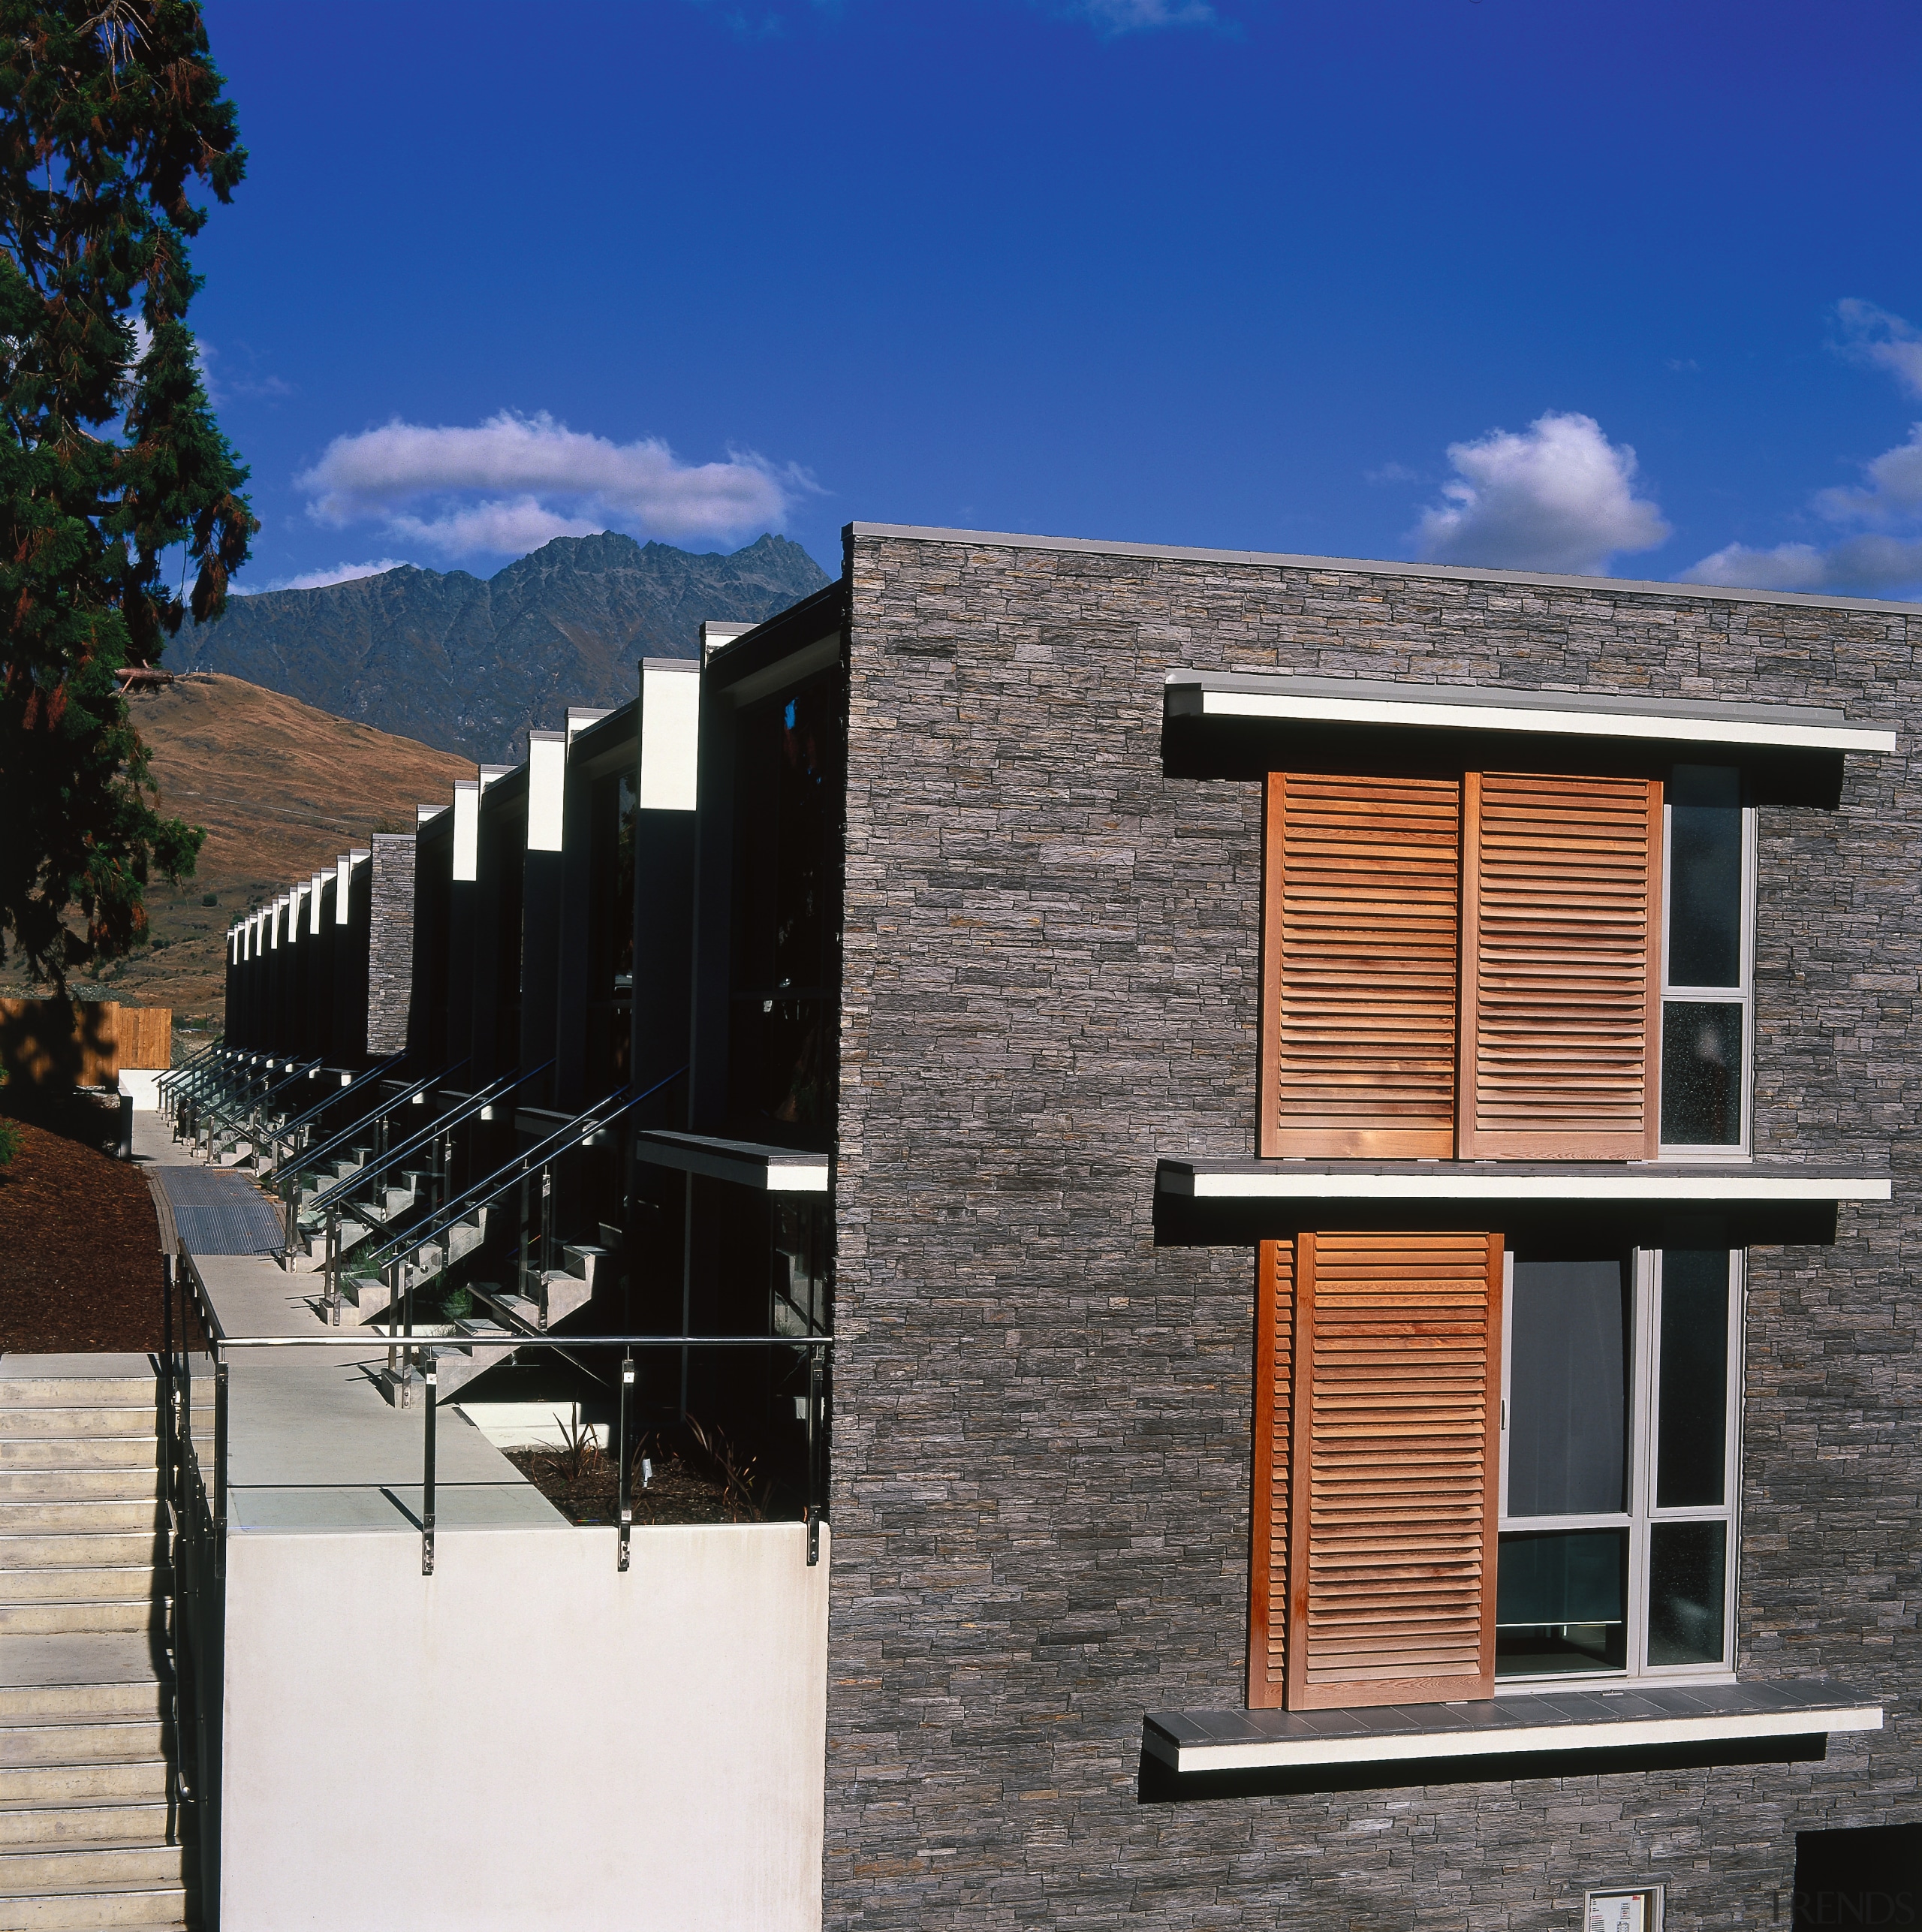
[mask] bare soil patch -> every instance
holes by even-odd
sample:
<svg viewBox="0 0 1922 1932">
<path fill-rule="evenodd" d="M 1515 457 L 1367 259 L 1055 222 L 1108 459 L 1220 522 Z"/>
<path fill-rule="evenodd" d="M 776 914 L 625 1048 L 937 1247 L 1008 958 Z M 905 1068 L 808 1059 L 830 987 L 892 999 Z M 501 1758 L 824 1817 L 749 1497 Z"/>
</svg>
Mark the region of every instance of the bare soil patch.
<svg viewBox="0 0 1922 1932">
<path fill-rule="evenodd" d="M 41 1118 L 19 1120 L 22 1144 L 12 1162 L 0 1168 L 0 1349 L 10 1352 L 134 1352 L 157 1351 L 162 1344 L 162 1295 L 156 1215 L 143 1171 L 100 1150 L 82 1138 L 92 1124 L 86 1111 L 70 1118 L 51 1110 Z"/>
<path fill-rule="evenodd" d="M 758 1509 L 732 1496 L 725 1481 L 708 1476 L 672 1451 L 651 1444 L 643 1446 L 652 1466 L 651 1481 L 643 1488 L 638 1455 L 634 1463 L 631 1501 L 634 1524 L 703 1524 L 763 1520 Z M 546 1498 L 577 1525 L 613 1524 L 619 1521 L 616 1458 L 605 1453 L 578 1457 L 569 1451 L 532 1448 L 502 1451 Z"/>
</svg>

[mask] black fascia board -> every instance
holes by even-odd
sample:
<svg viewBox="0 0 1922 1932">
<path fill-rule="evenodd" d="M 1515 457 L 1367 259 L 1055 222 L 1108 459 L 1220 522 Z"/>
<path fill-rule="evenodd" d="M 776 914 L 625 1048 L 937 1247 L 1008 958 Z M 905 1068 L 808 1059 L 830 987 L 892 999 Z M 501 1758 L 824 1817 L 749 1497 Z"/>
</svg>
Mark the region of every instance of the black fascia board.
<svg viewBox="0 0 1922 1932">
<path fill-rule="evenodd" d="M 631 746 L 638 737 L 640 703 L 637 696 L 574 736 L 568 749 L 568 761 L 570 770 L 584 771 L 598 765 L 611 770 L 625 748 Z"/>
<path fill-rule="evenodd" d="M 825 635 L 845 628 L 848 614 L 845 584 L 839 579 L 714 653 L 703 670 L 709 689 L 720 693 L 778 665 L 782 659 L 815 643 Z"/>
<path fill-rule="evenodd" d="M 529 767 L 524 761 L 503 776 L 486 785 L 480 793 L 478 810 L 484 816 L 491 814 L 496 816 L 516 808 L 526 811 L 529 783 Z"/>
</svg>

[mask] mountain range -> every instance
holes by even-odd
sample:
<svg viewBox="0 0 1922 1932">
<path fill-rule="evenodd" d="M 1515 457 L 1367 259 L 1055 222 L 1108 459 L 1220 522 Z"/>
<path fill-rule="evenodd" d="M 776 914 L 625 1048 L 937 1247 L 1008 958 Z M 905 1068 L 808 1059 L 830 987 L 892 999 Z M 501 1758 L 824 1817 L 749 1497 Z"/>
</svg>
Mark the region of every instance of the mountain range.
<svg viewBox="0 0 1922 1932">
<path fill-rule="evenodd" d="M 405 567 L 329 586 L 232 597 L 220 618 L 185 630 L 167 655 L 167 669 L 230 674 L 332 713 L 480 761 L 515 761 L 523 755 L 529 726 L 559 728 L 568 704 L 618 706 L 634 696 L 638 657 L 696 656 L 701 621 L 763 621 L 824 585 L 830 580 L 800 545 L 770 533 L 731 554 L 699 553 L 607 533 L 555 540 L 488 577 Z"/>
</svg>

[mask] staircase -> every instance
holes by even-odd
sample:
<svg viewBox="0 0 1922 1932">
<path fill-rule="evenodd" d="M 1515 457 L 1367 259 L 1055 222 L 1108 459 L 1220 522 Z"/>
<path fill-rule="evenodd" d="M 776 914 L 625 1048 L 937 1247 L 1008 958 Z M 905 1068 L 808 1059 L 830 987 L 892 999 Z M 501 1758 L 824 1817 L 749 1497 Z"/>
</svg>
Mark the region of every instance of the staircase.
<svg viewBox="0 0 1922 1932">
<path fill-rule="evenodd" d="M 169 1529 L 160 1486 L 158 1376 L 138 1357 L 0 1357 L 0 1928 L 176 1927 L 188 1924 L 195 1875 L 191 1849 L 180 1845 L 173 1789 L 173 1685 L 167 1647 Z"/>
<path fill-rule="evenodd" d="M 597 1265 L 612 1256 L 619 1243 L 619 1231 L 603 1225 L 601 1244 L 563 1244 L 564 1269 L 542 1271 L 536 1282 L 539 1298 L 515 1292 L 501 1294 L 491 1287 L 475 1284 L 492 1302 L 509 1313 L 528 1331 L 542 1332 L 585 1305 L 593 1293 Z M 453 1321 L 452 1337 L 433 1341 L 421 1352 L 435 1361 L 436 1401 L 444 1403 L 480 1373 L 513 1358 L 515 1331 L 484 1316 Z M 416 1399 L 419 1384 L 414 1376 L 400 1370 L 385 1370 L 378 1379 L 383 1392 L 396 1406 L 410 1406 Z"/>
</svg>

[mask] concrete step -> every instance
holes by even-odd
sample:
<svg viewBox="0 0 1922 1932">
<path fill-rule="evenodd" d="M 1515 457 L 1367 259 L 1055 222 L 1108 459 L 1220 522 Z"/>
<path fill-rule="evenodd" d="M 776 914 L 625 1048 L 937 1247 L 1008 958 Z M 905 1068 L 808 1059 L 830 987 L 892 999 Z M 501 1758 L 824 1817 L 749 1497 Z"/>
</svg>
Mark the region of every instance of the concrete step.
<svg viewBox="0 0 1922 1932">
<path fill-rule="evenodd" d="M 0 1471 L 45 1470 L 68 1468 L 99 1469 L 152 1469 L 157 1466 L 158 1445 L 157 1436 L 151 1424 L 145 1437 L 71 1436 L 56 1437 L 23 1437 L 0 1434 Z"/>
<path fill-rule="evenodd" d="M 167 1715 L 173 1691 L 170 1680 L 158 1677 L 118 1681 L 0 1684 L 0 1726 L 35 1720 L 62 1722 L 155 1720 Z"/>
<path fill-rule="evenodd" d="M 73 1844 L 24 1849 L 0 1849 L 0 1900 L 40 1891 L 72 1892 L 89 1888 L 125 1888 L 174 1885 L 183 1882 L 191 1855 L 188 1847 L 165 1843 L 164 1828 L 157 1841 L 143 1844 Z"/>
<path fill-rule="evenodd" d="M 120 1761 L 95 1761 L 64 1764 L 0 1765 L 0 1809 L 28 1803 L 75 1803 L 165 1801 L 170 1774 L 165 1759 L 156 1754 Z"/>
<path fill-rule="evenodd" d="M 72 1804 L 58 1801 L 23 1803 L 0 1810 L 0 1846 L 46 1848 L 85 1845 L 149 1844 L 164 1842 L 170 1823 L 171 1808 L 165 1801 Z"/>
<path fill-rule="evenodd" d="M 0 1436 L 14 1440 L 42 1438 L 134 1439 L 153 1434 L 158 1424 L 156 1398 L 151 1392 L 143 1403 L 122 1405 L 89 1404 L 0 1406 Z"/>
<path fill-rule="evenodd" d="M 23 1375 L 0 1375 L 0 1412 L 45 1406 L 59 1408 L 93 1405 L 137 1406 L 145 1403 L 150 1409 L 158 1395 L 158 1375 L 49 1377 Z"/>
<path fill-rule="evenodd" d="M 164 1591 L 170 1588 L 170 1571 L 163 1565 L 157 1567 L 150 1556 L 140 1563 L 60 1568 L 49 1566 L 0 1569 L 0 1608 L 54 1602 L 78 1604 L 149 1600 L 156 1586 Z"/>
<path fill-rule="evenodd" d="M 168 1605 L 167 1599 L 143 1597 L 122 1602 L 83 1599 L 75 1602 L 35 1602 L 0 1605 L 0 1636 L 76 1635 L 113 1632 L 137 1633 L 163 1628 Z"/>
<path fill-rule="evenodd" d="M 169 1520 L 164 1505 L 157 1497 L 145 1496 L 128 1499 L 75 1497 L 68 1499 L 56 1496 L 38 1499 L 0 1498 L 0 1536 L 38 1535 L 158 1534 L 167 1529 Z"/>
<path fill-rule="evenodd" d="M 76 1502 L 84 1500 L 144 1501 L 150 1506 L 159 1498 L 159 1472 L 157 1462 L 144 1466 L 104 1467 L 72 1465 L 10 1468 L 0 1465 L 0 1505 L 14 1503 Z"/>
<path fill-rule="evenodd" d="M 67 1767 L 99 1763 L 129 1763 L 148 1756 L 161 1759 L 167 1728 L 162 1719 L 150 1717 L 65 1722 L 57 1719 L 11 1723 L 0 1727 L 0 1768 L 16 1768 L 38 1766 Z"/>
<path fill-rule="evenodd" d="M 0 1521 L 0 1578 L 11 1571 L 33 1568 L 72 1569 L 150 1565 L 165 1556 L 166 1535 L 153 1529 L 122 1533 L 14 1533 Z"/>
<path fill-rule="evenodd" d="M 41 1891 L 0 1899 L 0 1925 L 8 1932 L 70 1932 L 70 1928 L 116 1928 L 116 1932 L 140 1932 L 140 1928 L 173 1927 L 185 1924 L 186 1895 L 184 1886 L 102 1888 L 80 1892 Z"/>
<path fill-rule="evenodd" d="M 550 1270 L 541 1276 L 546 1292 L 546 1326 L 550 1327 L 585 1305 L 592 1294 L 592 1284 L 589 1279 L 568 1271 Z"/>
</svg>

